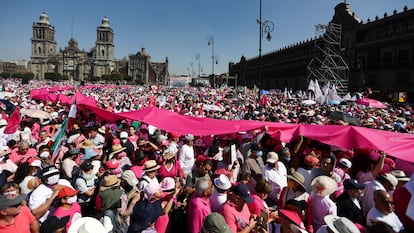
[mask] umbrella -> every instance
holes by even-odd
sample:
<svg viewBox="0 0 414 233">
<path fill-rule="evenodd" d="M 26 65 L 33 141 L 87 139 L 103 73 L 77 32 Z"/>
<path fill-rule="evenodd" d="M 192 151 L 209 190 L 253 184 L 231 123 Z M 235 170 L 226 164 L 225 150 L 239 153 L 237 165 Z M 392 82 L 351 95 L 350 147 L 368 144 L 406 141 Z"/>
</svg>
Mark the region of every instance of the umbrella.
<svg viewBox="0 0 414 233">
<path fill-rule="evenodd" d="M 356 118 L 351 116 L 344 112 L 334 111 L 336 112 L 330 112 L 328 116 L 330 118 L 336 120 L 341 120 L 355 126 L 360 126 L 361 124 L 360 120 Z"/>
<path fill-rule="evenodd" d="M 50 118 L 50 114 L 49 113 L 42 110 L 34 109 L 22 109 L 21 112 L 22 113 L 27 116 L 33 118 L 46 119 Z"/>
<path fill-rule="evenodd" d="M 357 100 L 356 103 L 360 105 L 364 105 L 369 107 L 385 109 L 386 107 L 387 109 L 386 105 L 381 102 L 377 100 L 372 99 L 364 97 Z"/>
<path fill-rule="evenodd" d="M 10 98 L 10 97 L 14 97 L 16 95 L 14 93 L 3 91 L 1 91 L 0 94 L 0 99 L 3 99 L 7 97 Z"/>
<path fill-rule="evenodd" d="M 330 99 L 329 104 L 334 105 L 338 105 L 342 102 L 341 101 L 337 100 L 331 100 Z"/>
<path fill-rule="evenodd" d="M 317 103 L 313 100 L 307 99 L 309 100 L 303 100 L 301 103 L 301 104 L 306 106 L 311 105 L 313 105 Z"/>
<path fill-rule="evenodd" d="M 222 111 L 225 110 L 220 107 L 216 105 L 203 105 L 203 109 L 207 111 Z"/>
</svg>

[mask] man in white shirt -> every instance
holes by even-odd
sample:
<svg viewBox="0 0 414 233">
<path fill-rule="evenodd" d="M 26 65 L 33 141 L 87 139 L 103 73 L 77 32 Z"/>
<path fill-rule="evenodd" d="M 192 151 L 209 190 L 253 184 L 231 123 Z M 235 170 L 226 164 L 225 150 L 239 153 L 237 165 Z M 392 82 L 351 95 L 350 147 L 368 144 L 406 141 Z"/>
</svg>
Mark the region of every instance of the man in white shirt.
<svg viewBox="0 0 414 233">
<path fill-rule="evenodd" d="M 378 190 L 374 192 L 374 196 L 375 206 L 371 208 L 372 209 L 368 212 L 367 219 L 367 225 L 370 226 L 377 222 L 381 221 L 386 223 L 393 228 L 394 232 L 399 232 L 405 229 L 403 225 L 398 217 L 394 212 L 393 202 L 392 198 L 386 191 L 382 190 Z"/>
<path fill-rule="evenodd" d="M 374 180 L 370 182 L 366 183 L 365 193 L 360 199 L 362 204 L 362 208 L 364 215 L 365 216 L 366 216 L 368 212 L 374 205 L 374 192 L 377 190 L 391 191 L 395 189 L 396 185 L 398 184 L 398 180 L 391 174 L 389 172 L 378 177 Z"/>
<path fill-rule="evenodd" d="M 189 173 L 190 174 L 195 162 L 194 147 L 193 149 L 194 140 L 194 136 L 190 134 L 189 134 L 185 136 L 185 143 L 181 148 L 179 155 L 179 159 L 180 165 L 183 170 L 185 178 Z"/>
<path fill-rule="evenodd" d="M 287 186 L 287 170 L 285 166 L 282 162 L 279 161 L 278 154 L 274 152 L 269 152 L 267 155 L 267 159 L 266 161 L 267 163 L 264 168 L 264 172 L 263 175 L 264 179 L 270 183 L 272 187 L 272 191 L 269 195 L 270 200 L 276 204 L 277 203 L 279 198 L 280 192 L 283 188 Z"/>
</svg>

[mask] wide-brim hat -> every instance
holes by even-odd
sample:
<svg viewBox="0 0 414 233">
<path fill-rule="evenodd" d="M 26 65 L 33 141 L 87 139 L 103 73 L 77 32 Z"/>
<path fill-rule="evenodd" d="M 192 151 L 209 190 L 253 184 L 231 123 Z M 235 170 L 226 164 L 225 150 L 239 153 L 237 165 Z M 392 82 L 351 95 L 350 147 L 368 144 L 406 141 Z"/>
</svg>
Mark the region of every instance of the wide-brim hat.
<svg viewBox="0 0 414 233">
<path fill-rule="evenodd" d="M 133 187 L 134 186 L 138 184 L 139 182 L 135 174 L 132 170 L 127 170 L 123 172 L 121 178 L 126 181 L 129 185 Z"/>
<path fill-rule="evenodd" d="M 331 230 L 335 233 L 359 233 L 360 231 L 352 221 L 345 217 L 341 217 L 332 215 L 328 215 L 324 217 L 324 220 L 325 222 Z"/>
<path fill-rule="evenodd" d="M 405 172 L 401 170 L 392 170 L 391 173 L 393 175 L 397 178 L 398 181 L 408 182 L 410 179 L 410 178 L 406 176 Z"/>
<path fill-rule="evenodd" d="M 296 182 L 303 187 L 304 190 L 306 190 L 305 183 L 304 185 L 305 180 L 304 176 L 300 173 L 299 172 L 295 172 L 290 175 L 287 175 L 287 178 L 292 180 Z"/>
<path fill-rule="evenodd" d="M 18 195 L 1 195 L 0 198 L 0 210 L 4 210 L 10 207 L 14 206 L 23 202 L 24 199 L 25 201 L 26 196 L 25 194 L 22 194 Z"/>
<path fill-rule="evenodd" d="M 313 191 L 316 195 L 323 196 L 327 196 L 331 194 L 337 190 L 338 188 L 338 186 L 335 180 L 327 176 L 323 175 L 317 177 L 311 182 L 311 186 Z"/>
<path fill-rule="evenodd" d="M 110 189 L 114 187 L 120 186 L 120 181 L 116 175 L 109 175 L 104 177 L 104 181 L 101 187 L 101 191 L 106 191 L 104 190 Z"/>
<path fill-rule="evenodd" d="M 95 145 L 91 140 L 87 139 L 85 140 L 79 144 L 79 147 L 85 149 L 89 148 L 93 148 L 97 147 Z"/>
<path fill-rule="evenodd" d="M 101 126 L 100 129 L 99 127 L 97 131 L 102 134 L 105 134 L 106 132 L 106 127 L 105 126 Z"/>
<path fill-rule="evenodd" d="M 126 148 L 127 147 L 122 147 L 122 145 L 118 144 L 116 144 L 112 146 L 112 151 L 109 155 L 109 158 L 112 158 L 114 155 L 119 153 L 125 150 Z"/>
<path fill-rule="evenodd" d="M 279 212 L 287 218 L 296 225 L 303 229 L 304 225 L 304 224 L 301 218 L 297 212 L 295 211 L 284 209 L 280 209 Z"/>
<path fill-rule="evenodd" d="M 143 171 L 146 172 L 154 171 L 159 169 L 160 167 L 155 160 L 149 160 L 145 162 L 144 165 Z"/>
<path fill-rule="evenodd" d="M 231 183 L 229 179 L 226 175 L 222 174 L 217 178 L 215 178 L 213 182 L 216 187 L 222 190 L 229 190 L 231 187 Z"/>
<path fill-rule="evenodd" d="M 91 217 L 83 217 L 79 219 L 72 223 L 70 229 L 69 227 L 68 233 L 106 233 L 107 231 L 101 222 L 95 218 Z"/>
</svg>

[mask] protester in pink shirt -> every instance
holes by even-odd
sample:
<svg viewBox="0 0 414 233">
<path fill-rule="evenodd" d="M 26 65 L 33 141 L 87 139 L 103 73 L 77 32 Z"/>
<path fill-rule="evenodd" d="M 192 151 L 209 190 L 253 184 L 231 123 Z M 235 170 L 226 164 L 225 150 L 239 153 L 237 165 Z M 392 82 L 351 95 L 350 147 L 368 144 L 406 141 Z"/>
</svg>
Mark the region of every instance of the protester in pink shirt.
<svg viewBox="0 0 414 233">
<path fill-rule="evenodd" d="M 55 211 L 53 215 L 61 218 L 67 216 L 69 216 L 69 220 L 66 225 L 66 229 L 69 229 L 73 222 L 82 217 L 81 212 L 81 208 L 79 204 L 77 202 L 77 193 L 79 192 L 69 187 L 65 187 L 59 191 L 58 196 L 59 201 L 60 205 Z"/>
<path fill-rule="evenodd" d="M 204 177 L 197 180 L 195 186 L 195 191 L 189 203 L 188 216 L 188 225 L 190 233 L 199 233 L 201 228 L 202 228 L 204 219 L 211 213 L 211 207 L 209 197 L 213 194 L 214 188 L 211 180 L 207 177 Z"/>
<path fill-rule="evenodd" d="M 20 141 L 18 144 L 18 145 L 17 149 L 13 150 L 11 154 L 10 155 L 9 159 L 16 164 L 27 161 L 32 157 L 36 157 L 37 156 L 37 152 L 36 149 L 32 148 L 30 148 L 29 143 L 26 141 Z"/>
<path fill-rule="evenodd" d="M 247 233 L 251 231 L 255 228 L 257 222 L 254 218 L 250 218 L 251 214 L 246 203 L 252 203 L 254 200 L 250 194 L 248 187 L 245 184 L 241 183 L 236 186 L 228 196 L 228 200 L 222 207 L 220 211 L 230 228 L 233 233 Z"/>
</svg>

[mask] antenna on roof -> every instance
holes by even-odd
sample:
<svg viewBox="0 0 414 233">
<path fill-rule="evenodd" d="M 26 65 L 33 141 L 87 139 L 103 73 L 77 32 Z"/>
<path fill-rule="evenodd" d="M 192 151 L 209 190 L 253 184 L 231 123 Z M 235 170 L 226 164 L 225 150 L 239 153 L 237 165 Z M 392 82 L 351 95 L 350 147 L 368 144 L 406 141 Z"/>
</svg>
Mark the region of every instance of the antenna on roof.
<svg viewBox="0 0 414 233">
<path fill-rule="evenodd" d="M 71 38 L 73 38 L 73 17 L 72 15 L 71 28 Z"/>
</svg>

